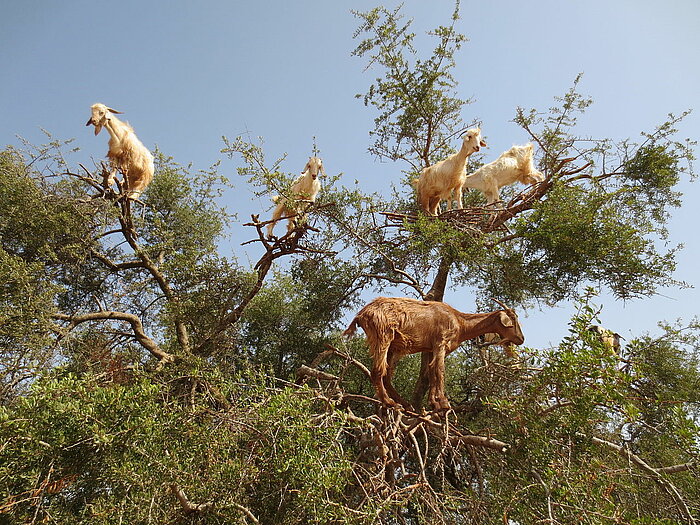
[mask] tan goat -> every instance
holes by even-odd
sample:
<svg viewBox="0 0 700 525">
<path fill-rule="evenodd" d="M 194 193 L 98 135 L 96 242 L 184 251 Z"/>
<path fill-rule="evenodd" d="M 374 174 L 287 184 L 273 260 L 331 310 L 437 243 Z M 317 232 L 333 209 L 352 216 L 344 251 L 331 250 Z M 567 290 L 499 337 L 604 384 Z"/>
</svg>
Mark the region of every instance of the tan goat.
<svg viewBox="0 0 700 525">
<path fill-rule="evenodd" d="M 110 134 L 107 156 L 112 167 L 112 171 L 104 183 L 108 188 L 114 181 L 117 170 L 124 175 L 125 189 L 126 194 L 129 199 L 137 199 L 150 183 L 154 173 L 154 159 L 152 154 L 141 142 L 135 134 L 133 128 L 127 123 L 120 121 L 114 114 L 121 114 L 121 112 L 112 109 L 101 103 L 97 103 L 91 106 L 91 116 L 85 126 L 94 125 L 96 136 L 104 126 Z"/>
<path fill-rule="evenodd" d="M 435 410 L 446 410 L 450 408 L 445 392 L 445 357 L 465 341 L 487 333 L 497 333 L 504 343 L 509 342 L 519 345 L 525 341 L 515 312 L 510 308 L 482 314 L 470 314 L 462 313 L 442 302 L 424 301 L 407 298 L 392 298 L 378 297 L 362 308 L 344 332 L 345 337 L 354 334 L 358 325 L 363 329 L 367 337 L 372 364 L 371 380 L 379 400 L 389 406 L 401 405 L 409 410 L 411 406 L 394 388 L 391 381 L 398 361 L 405 355 L 421 352 L 423 360 L 427 365 L 421 374 L 416 390 L 416 396 L 420 402 L 426 389 L 429 385 L 429 401 Z"/>
<path fill-rule="evenodd" d="M 592 325 L 587 329 L 598 337 L 605 347 L 612 351 L 617 355 L 619 355 L 621 344 L 621 339 L 625 339 L 621 335 L 599 325 Z"/>
<path fill-rule="evenodd" d="M 447 200 L 447 210 L 452 209 L 452 194 L 454 190 L 458 209 L 462 209 L 462 192 L 465 176 L 466 178 L 465 168 L 468 157 L 474 153 L 479 151 L 481 147 L 486 147 L 486 143 L 481 139 L 481 132 L 479 128 L 471 128 L 464 134 L 461 149 L 456 153 L 443 160 L 423 169 L 420 177 L 414 181 L 420 206 L 424 212 L 433 215 L 437 215 L 441 200 Z"/>
<path fill-rule="evenodd" d="M 321 158 L 315 157 L 310 157 L 301 175 L 294 183 L 291 188 L 289 197 L 279 196 L 273 197 L 273 201 L 277 204 L 273 212 L 271 221 L 267 226 L 267 235 L 270 239 L 273 234 L 273 230 L 277 222 L 284 216 L 288 216 L 288 232 L 292 231 L 296 222 L 296 218 L 300 211 L 300 202 L 314 202 L 321 188 L 318 178 L 320 172 L 325 178 L 325 173 Z"/>
</svg>

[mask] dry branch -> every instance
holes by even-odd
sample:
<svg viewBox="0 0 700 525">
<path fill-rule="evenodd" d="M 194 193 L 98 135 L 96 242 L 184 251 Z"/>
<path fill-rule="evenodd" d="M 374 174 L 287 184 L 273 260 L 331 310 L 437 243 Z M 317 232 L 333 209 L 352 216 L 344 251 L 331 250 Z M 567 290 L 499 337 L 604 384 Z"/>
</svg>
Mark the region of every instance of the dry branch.
<svg viewBox="0 0 700 525">
<path fill-rule="evenodd" d="M 140 318 L 136 315 L 124 312 L 106 311 L 100 311 L 79 315 L 69 315 L 57 313 L 53 315 L 53 319 L 70 322 L 65 330 L 69 332 L 79 325 L 86 322 L 99 321 L 114 320 L 126 322 L 131 326 L 135 340 L 153 355 L 159 359 L 159 366 L 174 361 L 174 356 L 164 351 L 150 338 L 146 335 Z"/>
<path fill-rule="evenodd" d="M 697 523 L 677 488 L 660 474 L 661 469 L 654 469 L 641 458 L 635 454 L 631 452 L 628 448 L 597 437 L 588 438 L 594 443 L 603 445 L 616 451 L 624 458 L 647 474 L 656 482 L 671 496 L 686 522 L 692 525 Z M 587 437 L 582 434 L 576 434 L 583 438 Z"/>
<path fill-rule="evenodd" d="M 338 381 L 339 377 L 307 366 L 303 365 L 297 369 L 297 378 L 308 377 L 312 377 L 320 380 L 331 381 Z"/>
</svg>

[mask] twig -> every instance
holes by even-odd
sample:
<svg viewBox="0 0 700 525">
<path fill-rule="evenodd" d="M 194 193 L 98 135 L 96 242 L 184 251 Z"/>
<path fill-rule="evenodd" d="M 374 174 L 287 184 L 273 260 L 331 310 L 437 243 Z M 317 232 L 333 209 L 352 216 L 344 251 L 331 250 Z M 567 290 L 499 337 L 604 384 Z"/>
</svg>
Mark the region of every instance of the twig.
<svg viewBox="0 0 700 525">
<path fill-rule="evenodd" d="M 667 493 L 671 496 L 681 512 L 687 523 L 692 525 L 697 523 L 676 487 L 662 476 L 660 474 L 659 470 L 653 468 L 638 456 L 634 454 L 626 447 L 621 446 L 606 440 L 592 436 L 589 439 L 594 443 L 604 445 L 615 450 L 622 456 L 646 473 L 655 481 L 665 489 Z M 577 433 L 578 436 L 586 438 L 585 434 Z"/>
</svg>

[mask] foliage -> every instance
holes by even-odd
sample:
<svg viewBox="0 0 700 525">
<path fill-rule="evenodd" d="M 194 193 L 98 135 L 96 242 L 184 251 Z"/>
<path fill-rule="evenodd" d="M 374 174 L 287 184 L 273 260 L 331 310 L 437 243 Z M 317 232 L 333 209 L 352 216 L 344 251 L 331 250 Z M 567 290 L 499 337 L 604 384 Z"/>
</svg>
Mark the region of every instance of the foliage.
<svg viewBox="0 0 700 525">
<path fill-rule="evenodd" d="M 177 485 L 192 502 L 211 503 L 202 517 L 208 523 L 246 523 L 245 507 L 266 523 L 352 522 L 336 489 L 344 485 L 350 463 L 336 438 L 342 418 L 330 414 L 322 420 L 315 418 L 314 400 L 309 392 L 268 389 L 264 376 L 254 375 L 223 378 L 217 372 L 190 365 L 156 378 L 134 369 L 119 369 L 99 374 L 74 375 L 58 369 L 35 383 L 30 393 L 0 411 L 2 512 L 18 521 L 47 520 L 58 523 L 161 523 L 176 519 L 180 511 L 172 486 Z M 201 519 L 195 515 L 186 521 L 194 523 Z"/>
<path fill-rule="evenodd" d="M 368 58 L 368 68 L 375 65 L 383 69 L 384 76 L 376 79 L 365 95 L 355 95 L 363 99 L 364 105 L 374 105 L 380 113 L 375 119 L 375 128 L 371 133 L 375 140 L 369 151 L 381 158 L 407 160 L 417 171 L 444 156 L 450 147 L 448 141 L 453 135 L 452 130 L 459 128 L 462 123 L 458 113 L 469 101 L 458 98 L 456 94 L 456 82 L 451 73 L 456 64 L 454 55 L 466 40 L 465 36 L 457 32 L 454 27 L 459 17 L 459 3 L 457 3 L 450 26 L 440 26 L 429 33 L 438 40 L 438 44 L 428 58 L 420 59 L 414 46 L 415 34 L 409 30 L 413 21 L 403 22 L 399 7 L 392 11 L 380 6 L 367 12 L 352 11 L 361 22 L 354 36 L 366 35 L 353 52 L 355 56 Z"/>
</svg>

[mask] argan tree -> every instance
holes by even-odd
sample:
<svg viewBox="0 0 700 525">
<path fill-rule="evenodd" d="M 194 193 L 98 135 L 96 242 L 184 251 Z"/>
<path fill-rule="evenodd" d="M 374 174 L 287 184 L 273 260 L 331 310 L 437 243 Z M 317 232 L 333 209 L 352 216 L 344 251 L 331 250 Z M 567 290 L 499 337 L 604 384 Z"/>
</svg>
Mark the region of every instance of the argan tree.
<svg viewBox="0 0 700 525">
<path fill-rule="evenodd" d="M 368 152 L 403 169 L 405 176 L 392 195 L 368 195 L 331 175 L 315 203 L 301 207 L 294 231 L 268 239 L 263 214 L 242 218 L 250 235 L 244 243 L 255 256 L 249 267 L 219 250 L 231 218 L 219 201 L 226 184 L 217 166 L 197 173 L 159 152 L 155 179 L 140 201 L 127 206 L 119 194 L 102 186 L 102 167 L 76 163 L 68 142 L 0 152 L 0 273 L 0 521 L 63 523 L 520 523 L 695 523 L 699 519 L 700 359 L 698 322 L 662 324 L 662 336 L 635 335 L 617 352 L 588 329 L 600 315 L 595 289 L 609 290 L 616 298 L 642 300 L 663 286 L 683 286 L 672 278 L 677 247 L 666 248 L 668 218 L 681 199 L 676 184 L 689 172 L 694 143 L 677 141 L 674 116 L 634 141 L 578 136 L 577 119 L 592 103 L 579 92 L 580 79 L 546 111 L 513 108 L 514 120 L 535 142 L 544 182 L 528 188 L 504 188 L 502 205 L 487 207 L 478 192 L 466 193 L 463 208 L 427 218 L 417 208 L 411 182 L 423 168 L 451 154 L 463 130 L 474 123 L 453 74 L 465 37 L 458 33 L 459 4 L 448 24 L 427 32 L 434 45 L 426 54 L 400 9 L 358 12 L 355 54 L 376 77 L 359 97 L 375 116 Z M 339 337 L 347 315 L 372 293 L 400 294 L 441 301 L 451 289 L 476 296 L 479 308 L 489 309 L 493 297 L 516 308 L 575 299 L 568 335 L 554 349 L 523 348 L 517 360 L 471 341 L 448 357 L 447 372 L 451 412 L 388 409 L 373 398 L 365 341 Z M 285 169 L 285 157 L 269 162 L 260 143 L 239 137 L 224 141 L 223 153 L 238 162 L 239 179 L 260 195 L 288 194 L 296 169 Z M 410 394 L 419 373 L 414 359 L 397 371 L 396 386 Z"/>
</svg>

